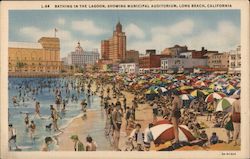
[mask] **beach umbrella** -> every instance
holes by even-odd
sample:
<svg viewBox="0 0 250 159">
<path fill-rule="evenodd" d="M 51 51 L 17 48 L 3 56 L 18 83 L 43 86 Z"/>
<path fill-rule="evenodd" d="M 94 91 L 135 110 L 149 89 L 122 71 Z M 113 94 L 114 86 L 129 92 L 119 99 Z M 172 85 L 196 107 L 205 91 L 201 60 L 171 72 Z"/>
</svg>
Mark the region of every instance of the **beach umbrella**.
<svg viewBox="0 0 250 159">
<path fill-rule="evenodd" d="M 203 81 L 198 81 L 194 83 L 194 86 L 197 87 L 206 87 L 208 85 Z"/>
<path fill-rule="evenodd" d="M 146 91 L 145 94 L 157 94 L 158 92 L 158 91 L 150 89 L 151 90 Z"/>
<path fill-rule="evenodd" d="M 233 95 L 240 95 L 241 91 L 241 89 L 239 89 L 235 91 Z"/>
<path fill-rule="evenodd" d="M 235 86 L 238 88 L 242 87 L 241 86 L 241 83 L 240 82 Z"/>
<path fill-rule="evenodd" d="M 164 93 L 165 92 L 169 91 L 167 89 L 163 87 L 156 88 L 156 89 L 159 93 L 159 90 Z"/>
<path fill-rule="evenodd" d="M 205 102 L 211 102 L 215 100 L 213 99 L 222 99 L 222 98 L 227 96 L 224 94 L 224 93 L 220 92 L 215 92 L 210 94 L 206 97 Z"/>
<path fill-rule="evenodd" d="M 156 122 L 153 127 L 150 128 L 151 131 L 153 136 L 154 142 L 156 144 L 158 144 L 165 143 L 165 142 L 173 140 L 175 138 L 174 135 L 174 130 L 173 125 L 170 121 L 166 120 L 163 120 Z M 182 141 L 191 141 L 195 140 L 195 138 L 190 131 L 186 125 L 180 125 L 178 126 L 179 134 L 179 140 Z"/>
<path fill-rule="evenodd" d="M 193 98 L 191 95 L 187 94 L 184 94 L 180 95 L 180 98 L 183 100 L 192 100 Z"/>
<path fill-rule="evenodd" d="M 158 86 L 151 86 L 150 85 L 149 90 L 155 90 L 159 88 Z"/>
<path fill-rule="evenodd" d="M 199 90 L 195 90 L 190 93 L 190 95 L 194 97 L 198 97 L 203 96 L 206 94 L 205 91 Z"/>
<path fill-rule="evenodd" d="M 195 89 L 191 86 L 182 86 L 177 89 L 179 90 L 186 90 Z"/>
<path fill-rule="evenodd" d="M 231 109 L 230 109 L 232 105 L 235 100 L 236 99 L 226 97 L 224 98 L 223 98 L 220 100 L 219 101 L 216 108 L 216 112 L 219 111 L 231 111 Z"/>
</svg>

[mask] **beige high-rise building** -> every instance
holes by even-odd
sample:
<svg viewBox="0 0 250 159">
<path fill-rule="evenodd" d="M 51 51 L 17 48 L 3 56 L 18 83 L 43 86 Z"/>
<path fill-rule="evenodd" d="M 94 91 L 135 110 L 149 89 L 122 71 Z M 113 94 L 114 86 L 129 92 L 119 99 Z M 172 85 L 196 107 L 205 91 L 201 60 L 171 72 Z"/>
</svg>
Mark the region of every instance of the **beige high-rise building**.
<svg viewBox="0 0 250 159">
<path fill-rule="evenodd" d="M 207 54 L 208 58 L 208 66 L 211 68 L 217 68 L 224 69 L 228 69 L 229 65 L 229 54 L 227 53 L 209 53 Z"/>
<path fill-rule="evenodd" d="M 113 32 L 113 36 L 108 40 L 103 40 L 101 43 L 101 49 L 102 59 L 107 60 L 109 59 L 113 61 L 114 63 L 119 62 L 123 60 L 125 60 L 126 56 L 126 37 L 125 32 L 122 31 L 122 26 L 119 21 L 116 26 L 116 30 Z"/>
<path fill-rule="evenodd" d="M 8 52 L 9 66 L 9 72 L 11 73 L 16 72 L 37 73 L 58 73 L 61 71 L 62 67 L 62 63 L 60 60 L 60 42 L 59 38 L 53 37 L 43 37 L 39 39 L 37 43 L 15 42 L 9 42 Z"/>
</svg>

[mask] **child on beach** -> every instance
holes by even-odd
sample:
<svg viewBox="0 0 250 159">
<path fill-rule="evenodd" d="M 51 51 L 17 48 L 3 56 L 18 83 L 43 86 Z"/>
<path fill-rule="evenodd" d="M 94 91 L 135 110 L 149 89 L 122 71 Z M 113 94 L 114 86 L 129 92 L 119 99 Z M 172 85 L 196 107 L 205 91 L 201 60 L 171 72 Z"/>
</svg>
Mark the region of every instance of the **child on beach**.
<svg viewBox="0 0 250 159">
<path fill-rule="evenodd" d="M 47 137 L 43 140 L 45 140 L 45 143 L 42 145 L 41 150 L 42 151 L 49 151 L 49 146 L 53 141 L 51 137 Z"/>
<path fill-rule="evenodd" d="M 205 130 L 202 130 L 202 131 L 200 135 L 199 139 L 202 141 L 201 146 L 207 146 L 208 139 L 208 135 L 207 135 Z"/>
<path fill-rule="evenodd" d="M 136 145 L 132 147 L 135 147 L 137 151 L 141 151 L 143 150 L 142 145 L 143 147 L 144 134 L 145 133 L 141 132 L 141 126 L 140 124 L 136 124 L 135 128 L 131 133 L 129 137 L 129 140 L 131 140 L 133 145 Z"/>
<path fill-rule="evenodd" d="M 210 138 L 210 143 L 211 145 L 216 144 L 219 142 L 219 139 L 216 133 L 217 132 L 213 132 L 211 137 Z"/>
<path fill-rule="evenodd" d="M 71 138 L 74 143 L 74 150 L 77 151 L 84 151 L 84 145 L 83 144 L 79 139 L 77 135 L 72 135 Z"/>
<path fill-rule="evenodd" d="M 86 145 L 86 151 L 96 151 L 97 147 L 97 145 L 93 140 L 91 136 L 87 136 L 89 137 L 86 137 L 87 144 Z"/>
</svg>

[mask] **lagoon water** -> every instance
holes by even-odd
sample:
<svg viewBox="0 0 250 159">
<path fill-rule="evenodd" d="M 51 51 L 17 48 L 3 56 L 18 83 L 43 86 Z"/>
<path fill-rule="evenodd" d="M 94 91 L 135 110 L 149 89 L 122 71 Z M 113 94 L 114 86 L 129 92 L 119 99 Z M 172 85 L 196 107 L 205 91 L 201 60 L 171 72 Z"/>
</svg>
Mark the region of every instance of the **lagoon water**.
<svg viewBox="0 0 250 159">
<path fill-rule="evenodd" d="M 41 146 L 44 142 L 44 137 L 48 136 L 52 137 L 59 132 L 50 131 L 46 130 L 45 126 L 51 123 L 50 114 L 50 105 L 52 105 L 56 108 L 55 104 L 55 100 L 54 93 L 51 89 L 61 86 L 63 86 L 68 79 L 64 78 L 55 78 L 51 79 L 39 78 L 9 78 L 9 97 L 8 116 L 9 124 L 11 123 L 17 132 L 17 145 L 24 151 L 40 151 Z M 86 98 L 86 93 L 80 93 L 77 103 L 70 100 L 66 107 L 65 113 L 60 112 L 61 119 L 58 120 L 58 124 L 59 128 L 63 128 L 67 126 L 73 119 L 81 114 L 81 108 L 80 103 L 82 99 L 87 99 L 88 107 L 88 111 L 95 111 L 99 118 L 92 130 L 88 130 L 87 133 L 91 133 L 94 139 L 102 142 L 99 143 L 99 148 L 104 150 L 109 149 L 107 143 L 104 136 L 104 129 L 105 121 L 103 113 L 100 106 L 100 98 L 96 95 L 91 96 L 90 98 Z M 18 88 L 22 85 L 27 84 L 33 88 L 38 87 L 39 83 L 49 80 L 52 82 L 50 91 L 47 87 L 37 94 L 32 95 L 31 92 L 25 95 L 28 100 L 24 102 L 20 102 L 19 106 L 14 106 L 12 99 L 13 96 L 19 96 L 20 92 L 17 90 L 21 90 L 22 95 L 23 97 L 23 88 Z M 36 125 L 35 141 L 30 138 L 30 137 L 24 121 L 25 113 L 29 113 L 30 122 L 32 119 Z M 34 116 L 35 108 L 35 103 L 36 101 L 40 102 L 40 111 L 42 118 L 36 117 Z M 70 87 L 71 94 L 77 95 L 77 92 Z M 63 90 L 61 90 L 63 99 L 64 99 L 67 93 Z M 58 148 L 55 145 L 50 148 L 55 150 Z M 77 85 L 77 81 L 73 83 Z"/>
</svg>

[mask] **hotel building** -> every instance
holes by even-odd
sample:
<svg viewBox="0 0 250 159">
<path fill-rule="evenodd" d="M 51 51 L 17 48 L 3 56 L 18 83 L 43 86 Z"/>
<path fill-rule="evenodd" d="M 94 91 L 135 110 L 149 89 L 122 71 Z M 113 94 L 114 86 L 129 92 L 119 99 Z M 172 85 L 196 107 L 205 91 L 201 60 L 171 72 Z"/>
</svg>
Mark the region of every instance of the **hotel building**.
<svg viewBox="0 0 250 159">
<path fill-rule="evenodd" d="M 37 43 L 17 42 L 9 42 L 8 51 L 8 59 L 9 73 L 21 72 L 32 73 L 58 73 L 61 71 L 62 67 L 62 63 L 60 60 L 60 42 L 59 38 L 53 37 L 43 37 L 39 39 Z"/>
<path fill-rule="evenodd" d="M 116 28 L 114 32 L 113 31 L 113 35 L 110 39 L 106 40 L 102 40 L 101 43 L 101 51 L 102 59 L 106 60 L 110 60 L 109 59 L 113 61 L 113 63 L 118 63 L 126 59 L 126 37 L 125 32 L 122 31 L 122 26 L 119 21 L 116 26 Z"/>
</svg>

